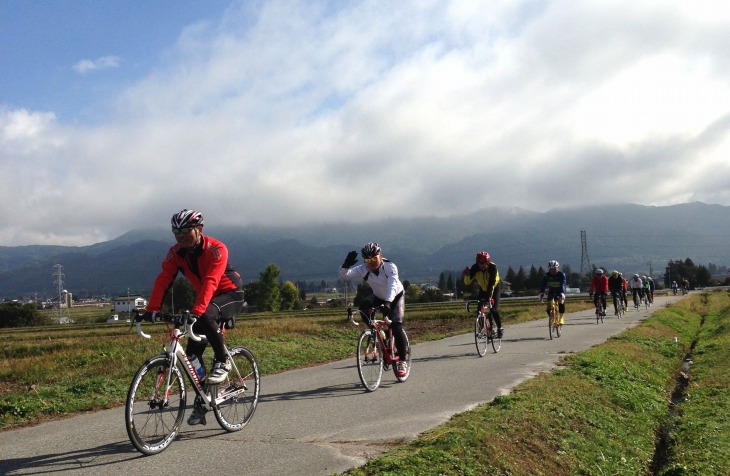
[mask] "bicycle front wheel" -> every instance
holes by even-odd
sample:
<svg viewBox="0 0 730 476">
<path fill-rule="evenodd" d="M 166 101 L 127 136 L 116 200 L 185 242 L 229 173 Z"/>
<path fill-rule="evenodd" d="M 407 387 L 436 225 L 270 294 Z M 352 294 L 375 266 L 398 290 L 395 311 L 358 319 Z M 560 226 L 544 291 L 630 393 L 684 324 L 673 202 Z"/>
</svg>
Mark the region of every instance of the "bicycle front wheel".
<svg viewBox="0 0 730 476">
<path fill-rule="evenodd" d="M 550 308 L 548 320 L 548 324 L 549 336 L 551 340 L 553 339 L 555 332 L 556 325 L 557 321 L 557 315 L 556 317 L 557 312 L 554 306 L 551 306 Z"/>
<path fill-rule="evenodd" d="M 487 329 L 486 330 L 484 315 L 480 313 L 475 320 L 475 329 L 474 333 L 476 349 L 479 356 L 482 357 L 486 354 L 488 342 Z"/>
<path fill-rule="evenodd" d="M 379 386 L 382 378 L 384 362 L 383 361 L 383 351 L 381 343 L 369 328 L 363 332 L 358 339 L 357 350 L 357 367 L 359 376 L 362 383 L 368 391 L 375 391 Z"/>
<path fill-rule="evenodd" d="M 232 358 L 232 369 L 225 381 L 215 386 L 213 412 L 220 426 L 228 432 L 240 431 L 251 419 L 255 411 L 259 397 L 260 385 L 260 377 L 257 362 L 252 352 L 243 347 L 235 347 L 229 350 Z"/>
<path fill-rule="evenodd" d="M 167 448 L 176 437 L 183 421 L 186 404 L 186 393 L 184 379 L 181 371 L 176 367 L 171 366 L 167 355 L 158 355 L 146 361 L 134 376 L 128 392 L 125 408 L 125 419 L 126 429 L 131 442 L 137 450 L 146 455 L 158 454 Z"/>
</svg>

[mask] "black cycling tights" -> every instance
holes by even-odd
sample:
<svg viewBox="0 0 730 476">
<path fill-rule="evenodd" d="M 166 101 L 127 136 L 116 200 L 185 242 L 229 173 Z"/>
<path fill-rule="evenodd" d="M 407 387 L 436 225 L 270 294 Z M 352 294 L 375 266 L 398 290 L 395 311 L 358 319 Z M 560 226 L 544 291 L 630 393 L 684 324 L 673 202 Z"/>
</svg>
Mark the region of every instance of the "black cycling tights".
<svg viewBox="0 0 730 476">
<path fill-rule="evenodd" d="M 405 335 L 403 331 L 403 326 L 402 322 L 397 322 L 393 321 L 390 326 L 392 330 L 395 341 L 396 348 L 400 359 L 405 361 L 406 357 L 406 340 Z"/>
</svg>

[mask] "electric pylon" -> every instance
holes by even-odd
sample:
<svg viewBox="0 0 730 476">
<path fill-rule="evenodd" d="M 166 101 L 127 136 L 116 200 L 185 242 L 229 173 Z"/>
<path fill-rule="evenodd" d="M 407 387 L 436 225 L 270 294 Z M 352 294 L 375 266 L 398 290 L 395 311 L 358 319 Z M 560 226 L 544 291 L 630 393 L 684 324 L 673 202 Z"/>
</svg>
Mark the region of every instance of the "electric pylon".
<svg viewBox="0 0 730 476">
<path fill-rule="evenodd" d="M 586 231 L 582 230 L 580 231 L 581 243 L 581 257 L 580 276 L 581 284 L 588 279 L 586 273 L 592 270 L 592 268 L 588 254 L 586 235 Z"/>
</svg>

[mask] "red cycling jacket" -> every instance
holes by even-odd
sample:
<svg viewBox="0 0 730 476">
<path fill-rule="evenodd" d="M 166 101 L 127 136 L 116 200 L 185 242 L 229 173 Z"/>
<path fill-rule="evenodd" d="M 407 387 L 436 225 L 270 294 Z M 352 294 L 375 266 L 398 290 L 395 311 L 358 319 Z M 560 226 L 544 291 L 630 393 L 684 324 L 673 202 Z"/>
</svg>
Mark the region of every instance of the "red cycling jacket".
<svg viewBox="0 0 730 476">
<path fill-rule="evenodd" d="M 226 292 L 242 289 L 242 280 L 239 274 L 228 264 L 228 250 L 222 242 L 207 236 L 202 236 L 202 243 L 193 250 L 182 248 L 177 244 L 171 247 L 162 263 L 162 269 L 155 280 L 147 308 L 149 312 L 159 311 L 165 294 L 172 285 L 178 272 L 182 272 L 191 284 L 197 294 L 196 300 L 190 312 L 199 315 L 204 313 L 212 298 Z"/>
<path fill-rule="evenodd" d="M 609 287 L 608 279 L 605 274 L 598 276 L 594 276 L 590 284 L 589 288 L 589 292 L 603 292 L 607 294 Z"/>
</svg>

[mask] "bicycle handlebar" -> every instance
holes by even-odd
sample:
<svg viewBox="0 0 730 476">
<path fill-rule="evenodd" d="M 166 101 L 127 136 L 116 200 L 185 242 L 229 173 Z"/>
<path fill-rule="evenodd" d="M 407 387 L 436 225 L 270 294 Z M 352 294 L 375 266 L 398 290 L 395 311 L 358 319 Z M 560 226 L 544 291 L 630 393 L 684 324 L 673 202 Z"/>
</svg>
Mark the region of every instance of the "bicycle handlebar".
<svg viewBox="0 0 730 476">
<path fill-rule="evenodd" d="M 471 304 L 477 304 L 481 303 L 485 305 L 488 309 L 492 309 L 491 303 L 489 300 L 485 299 L 482 299 L 478 300 L 470 300 L 466 302 L 466 308 L 467 312 L 471 312 L 470 308 Z"/>
<path fill-rule="evenodd" d="M 162 315 L 161 319 L 167 322 L 184 325 L 185 329 L 184 334 L 190 339 L 197 342 L 201 341 L 201 337 L 194 333 L 193 326 L 197 320 L 189 311 L 185 311 L 181 316 L 166 315 Z M 142 332 L 142 323 L 143 321 L 138 311 L 135 310 L 135 318 L 132 325 L 136 325 L 136 330 L 139 336 L 146 339 L 150 339 L 152 335 Z"/>
<path fill-rule="evenodd" d="M 349 322 L 359 327 L 359 323 L 354 320 L 354 314 L 357 313 L 371 321 L 370 315 L 366 314 L 366 313 L 359 309 L 356 310 L 350 307 L 349 306 L 347 310 L 348 314 L 348 318 Z M 372 310 L 371 315 L 374 315 L 375 311 L 380 311 L 384 317 L 383 321 L 390 325 L 392 321 L 386 316 L 384 311 L 383 306 L 379 306 L 379 307 Z M 377 322 L 377 319 L 372 319 L 372 322 Z"/>
</svg>

